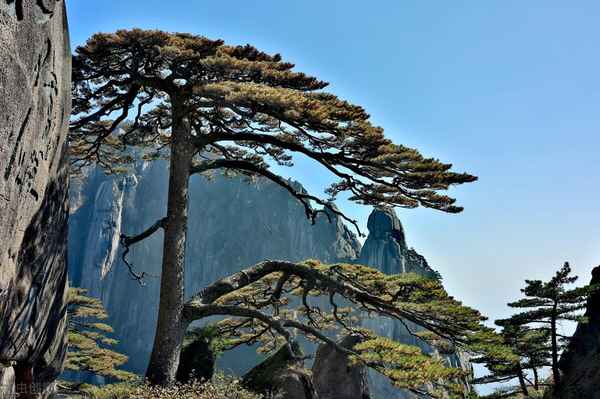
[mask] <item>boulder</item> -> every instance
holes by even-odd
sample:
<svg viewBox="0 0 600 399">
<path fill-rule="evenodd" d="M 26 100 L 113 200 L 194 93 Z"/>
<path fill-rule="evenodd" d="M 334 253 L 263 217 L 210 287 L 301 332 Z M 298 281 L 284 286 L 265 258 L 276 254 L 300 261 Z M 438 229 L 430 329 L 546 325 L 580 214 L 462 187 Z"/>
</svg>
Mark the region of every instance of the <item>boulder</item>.
<svg viewBox="0 0 600 399">
<path fill-rule="evenodd" d="M 180 355 L 180 360 L 176 376 L 177 381 L 184 383 L 188 383 L 191 379 L 199 381 L 208 381 L 213 377 L 216 359 L 216 355 L 212 349 L 210 339 L 201 332 L 195 334 L 191 334 L 186 339 Z"/>
<path fill-rule="evenodd" d="M 347 355 L 339 351 L 333 346 L 326 344 L 321 344 L 318 349 L 315 356 L 315 361 L 312 370 L 314 384 L 320 399 L 370 399 L 367 371 L 364 366 L 358 365 L 352 365 Z M 351 349 L 361 341 L 361 337 L 357 335 L 350 335 L 343 338 L 338 344 L 344 348 Z"/>
<path fill-rule="evenodd" d="M 298 345 L 294 343 L 292 351 L 285 345 L 273 355 L 248 372 L 243 379 L 242 384 L 249 389 L 258 393 L 262 394 L 271 399 L 319 399 L 313 384 L 310 372 L 303 367 L 302 360 L 297 360 L 303 356 Z"/>
</svg>

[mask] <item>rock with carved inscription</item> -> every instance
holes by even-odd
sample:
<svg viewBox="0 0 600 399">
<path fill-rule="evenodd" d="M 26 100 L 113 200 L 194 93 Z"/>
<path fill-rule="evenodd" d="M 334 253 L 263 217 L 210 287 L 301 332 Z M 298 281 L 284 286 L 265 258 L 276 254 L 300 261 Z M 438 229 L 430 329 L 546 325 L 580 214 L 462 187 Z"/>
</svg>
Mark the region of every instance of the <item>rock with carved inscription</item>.
<svg viewBox="0 0 600 399">
<path fill-rule="evenodd" d="M 0 0 L 0 356 L 0 376 L 14 376 L 0 390 L 0 395 L 10 394 L 14 387 L 26 387 L 29 397 L 39 397 L 53 382 L 61 370 L 66 348 L 66 333 L 65 304 L 67 283 L 66 248 L 68 210 L 68 179 L 65 146 L 70 109 L 70 51 L 64 0 Z"/>
</svg>

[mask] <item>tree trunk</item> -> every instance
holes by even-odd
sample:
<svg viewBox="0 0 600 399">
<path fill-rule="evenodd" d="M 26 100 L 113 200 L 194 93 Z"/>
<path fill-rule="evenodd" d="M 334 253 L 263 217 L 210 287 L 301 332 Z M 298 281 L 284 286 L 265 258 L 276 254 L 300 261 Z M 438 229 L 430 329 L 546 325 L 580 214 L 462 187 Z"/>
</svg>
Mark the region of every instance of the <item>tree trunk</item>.
<svg viewBox="0 0 600 399">
<path fill-rule="evenodd" d="M 518 378 L 521 389 L 524 397 L 529 397 L 529 395 L 526 383 L 525 384 L 525 379 L 523 374 L 523 370 L 520 368 L 519 367 L 518 374 Z"/>
<path fill-rule="evenodd" d="M 158 319 L 153 349 L 146 375 L 151 384 L 168 385 L 174 382 L 178 366 L 183 337 L 189 323 L 183 319 L 182 313 L 184 302 L 184 276 L 186 245 L 188 206 L 188 193 L 191 162 L 194 152 L 190 139 L 190 126 L 184 114 L 179 112 L 175 101 L 173 101 L 173 128 L 170 161 L 170 169 L 167 216 L 165 224 L 159 310 Z"/>
<path fill-rule="evenodd" d="M 533 368 L 532 369 L 534 377 L 534 388 L 537 390 L 539 390 L 539 378 L 537 369 L 535 367 Z"/>
<path fill-rule="evenodd" d="M 552 372 L 555 386 L 558 386 L 560 382 L 560 373 L 558 365 L 558 348 L 556 326 L 556 316 L 553 314 L 550 321 L 551 327 L 551 333 L 552 355 Z M 557 305 L 555 303 L 554 308 L 554 312 L 556 312 Z"/>
</svg>

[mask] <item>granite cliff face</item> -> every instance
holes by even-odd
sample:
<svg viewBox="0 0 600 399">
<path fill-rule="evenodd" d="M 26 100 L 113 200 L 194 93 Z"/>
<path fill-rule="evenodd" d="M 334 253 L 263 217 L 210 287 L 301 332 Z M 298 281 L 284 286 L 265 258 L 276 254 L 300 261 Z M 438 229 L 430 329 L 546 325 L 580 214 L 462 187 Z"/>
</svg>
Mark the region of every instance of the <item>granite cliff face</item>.
<svg viewBox="0 0 600 399">
<path fill-rule="evenodd" d="M 164 216 L 166 209 L 166 186 L 168 175 L 164 162 L 138 164 L 134 174 L 127 176 L 105 176 L 100 170 L 94 170 L 79 184 L 74 183 L 71 191 L 72 207 L 69 236 L 70 250 L 70 278 L 73 285 L 88 288 L 90 295 L 101 297 L 108 311 L 124 352 L 130 356 L 129 368 L 141 374 L 145 371 L 154 335 L 158 303 L 159 279 L 162 251 L 162 232 L 132 247 L 128 259 L 137 270 L 147 272 L 146 287 L 132 281 L 121 259 L 118 238 L 121 233 L 135 234 Z M 273 184 L 260 180 L 253 184 L 247 184 L 240 178 L 214 177 L 212 181 L 196 176 L 191 181 L 188 244 L 188 259 L 186 271 L 186 292 L 189 296 L 217 279 L 268 258 L 298 261 L 313 257 L 328 263 L 357 257 L 360 246 L 354 236 L 340 221 L 328 222 L 326 216 L 321 215 L 314 226 L 306 219 L 303 208 L 283 190 Z M 257 363 L 250 348 L 241 348 L 236 354 L 227 354 L 222 361 L 226 367 L 241 373 Z"/>
<path fill-rule="evenodd" d="M 59 0 L 0 0 L 0 227 L 0 381 L 0 396 L 9 398 L 15 382 L 22 384 L 35 384 L 36 390 L 46 389 L 61 371 L 66 348 L 65 340 L 66 257 L 68 185 L 64 146 L 70 110 L 70 50 L 64 2 Z"/>
<path fill-rule="evenodd" d="M 343 261 L 369 264 L 387 273 L 413 272 L 429 276 L 438 275 L 417 252 L 407 247 L 401 223 L 392 210 L 376 209 L 368 220 L 369 235 L 363 247 L 341 221 L 334 218 L 331 224 L 323 214 L 313 226 L 306 218 L 302 206 L 276 185 L 262 180 L 249 184 L 241 178 L 217 176 L 210 181 L 196 176 L 191 181 L 188 244 L 188 259 L 186 273 L 186 294 L 190 295 L 213 281 L 264 259 L 280 259 L 296 261 L 312 258 L 327 262 Z M 110 315 L 123 351 L 130 356 L 129 369 L 142 374 L 145 370 L 153 338 L 157 309 L 162 237 L 162 232 L 132 247 L 128 258 L 137 270 L 149 273 L 144 288 L 131 279 L 121 259 L 118 238 L 121 233 L 138 233 L 165 215 L 167 172 L 164 162 L 137 164 L 134 174 L 126 176 L 105 176 L 100 170 L 92 170 L 80 184 L 72 184 L 71 196 L 72 208 L 69 237 L 70 249 L 70 277 L 74 285 L 90 289 L 90 295 L 101 297 Z M 257 364 L 258 360 L 252 348 L 239 348 L 232 353 L 226 353 L 219 361 L 219 367 L 241 374 Z M 401 324 L 390 320 L 366 321 L 381 333 L 404 342 L 419 345 L 426 351 L 431 351 L 406 331 Z M 398 398 L 413 397 L 407 393 L 393 388 L 381 377 L 370 375 L 373 397 Z M 463 361 L 454 356 L 447 358 L 457 366 Z"/>
<path fill-rule="evenodd" d="M 409 249 L 407 246 L 403 227 L 394 210 L 386 208 L 378 208 L 373 211 L 369 217 L 367 226 L 369 231 L 369 234 L 360 253 L 357 263 L 368 265 L 375 267 L 387 274 L 410 273 L 415 273 L 424 276 L 435 278 L 439 277 L 438 273 L 430 267 L 424 257 L 420 255 L 413 249 Z"/>
</svg>

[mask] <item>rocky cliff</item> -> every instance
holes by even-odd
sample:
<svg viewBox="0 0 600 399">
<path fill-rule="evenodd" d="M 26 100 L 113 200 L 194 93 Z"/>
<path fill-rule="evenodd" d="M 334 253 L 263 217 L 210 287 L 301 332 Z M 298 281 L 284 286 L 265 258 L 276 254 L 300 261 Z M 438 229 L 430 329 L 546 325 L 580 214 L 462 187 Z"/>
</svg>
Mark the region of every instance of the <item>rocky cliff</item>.
<svg viewBox="0 0 600 399">
<path fill-rule="evenodd" d="M 67 230 L 67 177 L 64 146 L 70 110 L 70 52 L 64 1 L 58 0 L 0 0 L 0 227 L 0 377 L 2 381 L 0 396 L 9 398 L 16 382 L 39 391 L 46 388 L 60 372 L 65 351 L 66 240 Z"/>
<path fill-rule="evenodd" d="M 302 206 L 276 185 L 262 180 L 249 184 L 241 178 L 217 176 L 209 181 L 202 177 L 193 177 L 190 189 L 190 221 L 186 275 L 186 294 L 190 295 L 218 278 L 265 259 L 303 260 L 313 258 L 326 262 L 347 261 L 369 264 L 388 273 L 413 272 L 429 276 L 438 275 L 417 252 L 407 247 L 401 224 L 393 211 L 383 209 L 374 211 L 369 219 L 369 235 L 363 247 L 341 221 L 334 218 L 331 224 L 323 214 L 313 226 L 306 218 Z M 150 274 L 144 287 L 131 280 L 121 259 L 118 238 L 121 233 L 133 234 L 142 230 L 164 216 L 166 208 L 166 191 L 167 171 L 163 162 L 137 164 L 134 173 L 127 176 L 105 176 L 100 170 L 93 170 L 78 184 L 74 184 L 71 192 L 72 210 L 69 235 L 70 249 L 70 276 L 74 285 L 89 288 L 91 295 L 101 297 L 107 308 L 124 352 L 130 356 L 129 369 L 141 373 L 145 371 L 153 337 L 157 310 L 162 236 L 157 234 L 133 247 L 128 258 L 137 270 Z M 220 367 L 242 374 L 258 362 L 252 348 L 238 348 L 235 353 L 227 353 L 220 361 Z M 398 322 L 377 320 L 371 325 L 381 333 L 407 343 L 421 345 L 426 351 L 430 350 L 406 331 Z M 398 398 L 412 397 L 395 389 L 374 374 L 371 378 L 373 397 Z M 450 356 L 449 360 L 459 365 L 462 360 Z"/>
<path fill-rule="evenodd" d="M 555 398 L 566 399 L 586 398 L 593 399 L 600 399 L 600 291 L 596 291 L 589 297 L 585 315 L 588 319 L 586 323 L 579 323 L 575 332 L 568 346 L 562 355 L 559 364 L 562 376 L 561 383 L 554 395 Z M 590 284 L 600 284 L 600 265 L 592 270 L 592 278 Z"/>
</svg>

